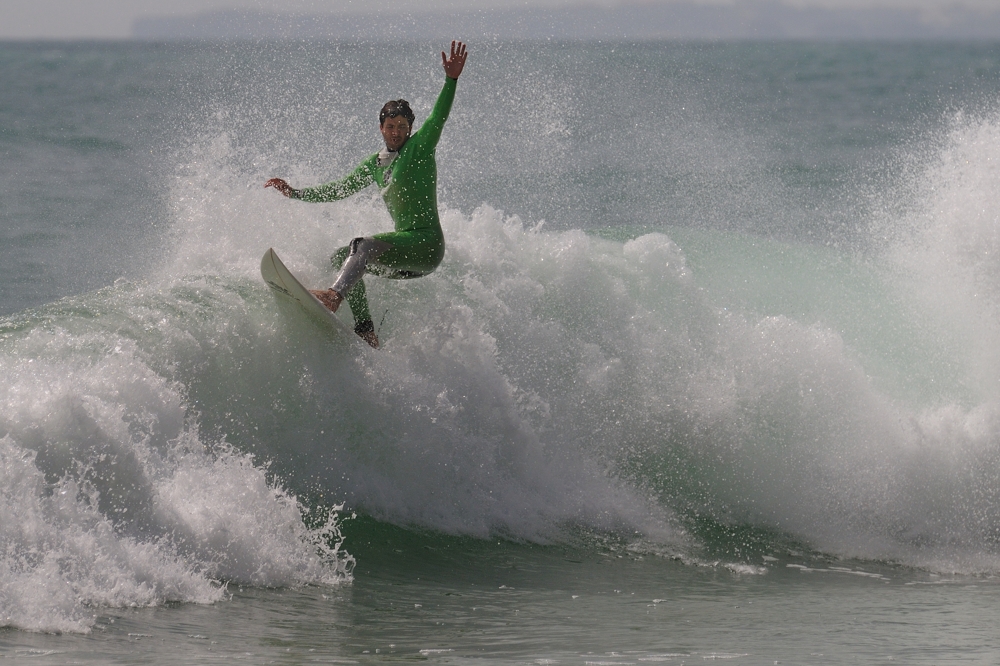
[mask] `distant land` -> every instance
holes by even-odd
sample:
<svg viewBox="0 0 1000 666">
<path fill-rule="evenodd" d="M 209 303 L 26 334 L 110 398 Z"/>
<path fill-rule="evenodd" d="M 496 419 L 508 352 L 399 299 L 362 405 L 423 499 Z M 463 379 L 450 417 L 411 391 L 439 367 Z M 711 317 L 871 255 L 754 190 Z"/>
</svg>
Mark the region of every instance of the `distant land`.
<svg viewBox="0 0 1000 666">
<path fill-rule="evenodd" d="M 994 10 L 978 10 L 953 6 L 931 12 L 914 9 L 828 9 L 788 6 L 777 0 L 761 0 L 732 6 L 699 4 L 692 2 L 650 2 L 612 7 L 572 6 L 555 9 L 502 9 L 460 12 L 430 12 L 399 15 L 392 12 L 303 14 L 230 10 L 175 17 L 145 17 L 134 21 L 133 36 L 140 40 L 241 39 L 294 39 L 377 40 L 462 38 L 543 39 L 590 39 L 825 40 L 936 40 L 1000 39 L 1000 5 Z"/>
</svg>

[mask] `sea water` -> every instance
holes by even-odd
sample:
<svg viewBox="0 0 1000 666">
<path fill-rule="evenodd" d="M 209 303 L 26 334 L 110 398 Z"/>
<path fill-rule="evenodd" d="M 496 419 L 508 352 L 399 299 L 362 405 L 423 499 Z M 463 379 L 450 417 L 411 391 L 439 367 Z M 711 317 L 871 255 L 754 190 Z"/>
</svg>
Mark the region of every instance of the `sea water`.
<svg viewBox="0 0 1000 666">
<path fill-rule="evenodd" d="M 353 237 L 391 228 L 375 188 L 336 204 L 310 205 L 285 199 L 261 184 L 277 175 L 300 187 L 339 178 L 380 145 L 375 114 L 385 99 L 406 97 L 424 119 L 442 85 L 437 44 L 283 42 L 198 44 L 8 43 L 0 45 L 0 258 L 3 268 L 0 332 L 0 652 L 37 663 L 366 663 L 402 659 L 447 663 L 996 663 L 1000 566 L 1000 165 L 1000 46 L 983 43 L 522 43 L 475 42 L 438 150 L 440 211 L 449 249 L 439 270 L 419 281 L 366 280 L 383 348 L 377 351 L 338 338 L 274 298 L 258 275 L 259 258 L 272 246 L 310 286 L 332 281 L 329 255 Z"/>
</svg>

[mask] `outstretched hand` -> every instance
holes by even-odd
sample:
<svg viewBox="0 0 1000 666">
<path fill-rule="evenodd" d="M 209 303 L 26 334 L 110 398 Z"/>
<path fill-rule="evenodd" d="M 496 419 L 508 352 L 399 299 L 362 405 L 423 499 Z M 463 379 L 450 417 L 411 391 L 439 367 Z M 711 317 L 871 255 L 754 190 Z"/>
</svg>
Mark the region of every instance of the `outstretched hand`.
<svg viewBox="0 0 1000 666">
<path fill-rule="evenodd" d="M 269 187 L 273 187 L 282 194 L 287 197 L 291 197 L 295 191 L 286 181 L 280 178 L 270 178 L 264 185 L 265 188 Z"/>
<path fill-rule="evenodd" d="M 443 65 L 447 78 L 458 79 L 463 70 L 467 56 L 466 47 L 463 42 L 453 40 L 451 43 L 450 57 L 446 56 L 445 51 L 441 53 Z"/>
</svg>

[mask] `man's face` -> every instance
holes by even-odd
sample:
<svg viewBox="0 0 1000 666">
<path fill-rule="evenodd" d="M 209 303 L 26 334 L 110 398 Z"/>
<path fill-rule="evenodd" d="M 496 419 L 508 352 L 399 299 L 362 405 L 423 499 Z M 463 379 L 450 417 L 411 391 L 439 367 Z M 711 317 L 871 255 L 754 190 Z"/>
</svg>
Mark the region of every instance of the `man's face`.
<svg viewBox="0 0 1000 666">
<path fill-rule="evenodd" d="M 381 132 L 386 144 L 387 148 L 392 151 L 398 151 L 409 137 L 411 128 L 409 122 L 405 117 L 398 116 L 386 118 L 380 128 Z"/>
</svg>

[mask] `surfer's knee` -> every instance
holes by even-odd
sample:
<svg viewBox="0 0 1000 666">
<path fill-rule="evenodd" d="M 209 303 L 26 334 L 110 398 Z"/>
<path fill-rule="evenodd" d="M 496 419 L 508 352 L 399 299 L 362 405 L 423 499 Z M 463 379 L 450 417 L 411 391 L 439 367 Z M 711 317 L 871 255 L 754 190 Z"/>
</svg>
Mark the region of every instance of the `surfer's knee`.
<svg viewBox="0 0 1000 666">
<path fill-rule="evenodd" d="M 392 247 L 390 244 L 371 237 L 356 237 L 351 240 L 348 245 L 339 249 L 335 254 L 331 256 L 331 263 L 335 266 L 339 268 L 349 259 L 354 258 L 355 260 L 360 259 L 366 262 Z"/>
<path fill-rule="evenodd" d="M 350 254 L 343 263 L 341 270 L 332 286 L 334 290 L 341 294 L 348 294 L 355 285 L 360 281 L 367 269 L 369 262 L 393 246 L 388 243 L 374 238 L 360 237 L 352 240 L 349 244 Z"/>
<path fill-rule="evenodd" d="M 350 256 L 362 256 L 367 260 L 375 258 L 392 247 L 391 243 L 372 237 L 358 237 L 351 240 L 348 246 L 350 252 Z"/>
</svg>

